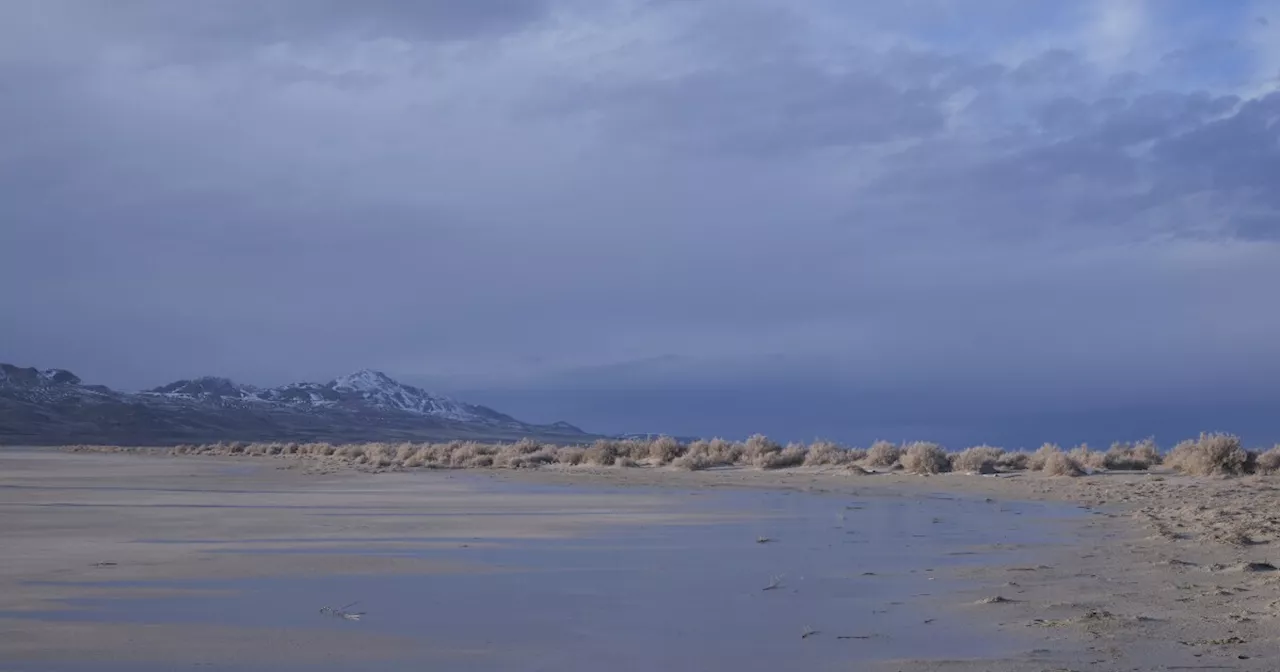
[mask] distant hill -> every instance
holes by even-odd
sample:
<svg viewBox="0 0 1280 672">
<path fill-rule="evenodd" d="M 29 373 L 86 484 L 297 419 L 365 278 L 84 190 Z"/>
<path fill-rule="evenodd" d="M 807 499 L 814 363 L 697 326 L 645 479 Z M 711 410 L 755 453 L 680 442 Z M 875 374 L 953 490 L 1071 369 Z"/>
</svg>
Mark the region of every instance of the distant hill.
<svg viewBox="0 0 1280 672">
<path fill-rule="evenodd" d="M 260 388 L 213 376 L 184 380 L 137 393 L 125 393 L 102 386 L 84 384 L 78 376 L 66 370 L 25 368 L 0 363 L 0 443 L 40 445 L 75 443 L 150 445 L 227 440 L 351 441 L 444 440 L 458 439 L 507 440 L 528 436 L 556 442 L 577 442 L 596 438 L 563 421 L 546 425 L 526 423 L 484 406 L 470 404 L 400 383 L 380 371 L 364 370 L 323 383 L 295 383 L 273 388 Z"/>
</svg>

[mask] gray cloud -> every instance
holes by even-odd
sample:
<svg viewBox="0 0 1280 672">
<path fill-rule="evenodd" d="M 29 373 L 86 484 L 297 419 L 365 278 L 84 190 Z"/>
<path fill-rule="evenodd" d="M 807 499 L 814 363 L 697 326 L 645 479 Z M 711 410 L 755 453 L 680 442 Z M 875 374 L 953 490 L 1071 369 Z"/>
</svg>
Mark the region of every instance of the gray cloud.
<svg viewBox="0 0 1280 672">
<path fill-rule="evenodd" d="M 11 12 L 41 26 L 70 28 L 95 27 L 107 42 L 140 41 L 164 48 L 169 55 L 202 53 L 212 55 L 262 44 L 320 40 L 336 38 L 429 40 L 471 38 L 515 31 L 545 17 L 549 8 L 547 0 L 473 0 L 467 3 L 448 0 L 371 0 L 355 3 L 332 0 L 229 0 L 213 4 L 189 0 L 18 0 Z"/>
<path fill-rule="evenodd" d="M 1020 3 L 982 5 L 989 48 L 945 31 L 957 21 L 908 2 L 894 8 L 836 8 L 824 2 L 693 2 L 611 3 L 541 2 L 12 3 L 0 8 L 0 185 L 0 309 L 7 317 L 0 360 L 72 368 L 91 380 L 134 387 L 208 372 L 268 383 L 378 366 L 537 416 L 619 426 L 633 392 L 656 412 L 634 416 L 661 425 L 668 401 L 727 394 L 756 410 L 744 415 L 796 434 L 807 424 L 830 434 L 890 418 L 894 427 L 1007 423 L 1039 413 L 1126 408 L 1205 392 L 1253 391 L 1276 374 L 1257 362 L 1278 361 L 1270 288 L 1280 285 L 1275 223 L 1280 166 L 1280 94 L 1257 89 L 1177 85 L 1168 48 L 1112 66 L 1093 57 L 1089 41 L 1038 32 L 1030 45 L 1015 30 L 1040 16 Z M 736 432 L 731 405 L 697 431 Z M 763 394 L 757 408 L 740 395 L 768 388 L 791 392 Z M 1243 38 L 1204 57 L 1252 48 Z M 846 419 L 840 404 L 876 409 Z"/>
<path fill-rule="evenodd" d="M 899 87 L 876 75 L 865 73 L 832 74 L 792 64 L 722 72 L 697 72 L 669 80 L 652 81 L 616 87 L 606 84 L 596 90 L 571 90 L 563 94 L 580 106 L 585 98 L 599 101 L 579 111 L 608 118 L 615 134 L 635 142 L 667 144 L 694 153 L 740 153 L 766 157 L 788 152 L 849 147 L 931 135 L 941 130 L 944 120 L 937 91 Z"/>
</svg>

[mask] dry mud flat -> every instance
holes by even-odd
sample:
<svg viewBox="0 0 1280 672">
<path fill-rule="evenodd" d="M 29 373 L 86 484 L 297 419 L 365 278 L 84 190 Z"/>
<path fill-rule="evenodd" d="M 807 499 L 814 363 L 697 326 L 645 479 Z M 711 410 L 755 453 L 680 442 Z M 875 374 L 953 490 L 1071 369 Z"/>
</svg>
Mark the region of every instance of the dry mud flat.
<svg viewBox="0 0 1280 672">
<path fill-rule="evenodd" d="M 354 550 L 395 549 L 411 531 L 413 548 L 456 546 L 458 538 L 565 538 L 598 529 L 689 521 L 691 516 L 650 490 L 599 495 L 592 486 L 656 486 L 697 489 L 760 488 L 864 497 L 913 498 L 943 491 L 990 499 L 994 508 L 1015 500 L 1060 501 L 1088 507 L 1089 513 L 1055 530 L 1069 545 L 1033 552 L 1034 562 L 953 569 L 970 587 L 939 597 L 939 608 L 974 622 L 995 625 L 1018 639 L 1018 653 L 998 660 L 896 660 L 880 667 L 899 670 L 1066 670 L 1279 669 L 1280 575 L 1272 566 L 1280 490 L 1266 477 L 1223 479 L 1137 474 L 1058 478 L 1023 473 L 1012 477 L 865 475 L 809 469 L 770 471 L 581 468 L 467 472 L 467 477 L 511 482 L 515 485 L 570 484 L 584 486 L 572 496 L 519 491 L 501 495 L 452 484 L 448 473 L 308 474 L 306 464 L 297 460 L 189 458 L 0 451 L 0 660 L 38 663 L 86 655 L 123 664 L 190 658 L 231 666 L 244 661 L 373 665 L 401 658 L 425 642 L 447 659 L 466 660 L 478 652 L 426 634 L 411 638 L 368 631 L 202 625 L 196 638 L 189 624 L 139 625 L 27 618 L 61 604 L 59 600 L 99 595 L 138 596 L 157 587 L 127 587 L 127 581 L 192 578 L 406 574 L 448 576 L 487 571 L 484 566 L 395 554 L 354 554 Z M 284 551 L 303 539 L 353 548 L 353 554 L 233 553 L 237 541 L 272 540 Z M 937 635 L 923 619 L 915 628 L 923 649 Z M 434 511 L 429 524 L 406 514 L 426 507 Z"/>
</svg>

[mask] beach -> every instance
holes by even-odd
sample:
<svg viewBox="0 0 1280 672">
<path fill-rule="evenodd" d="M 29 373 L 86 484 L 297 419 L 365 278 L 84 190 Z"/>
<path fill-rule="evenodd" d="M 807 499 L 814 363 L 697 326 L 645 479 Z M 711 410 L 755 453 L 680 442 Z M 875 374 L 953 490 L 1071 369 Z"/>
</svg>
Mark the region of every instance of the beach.
<svg viewBox="0 0 1280 672">
<path fill-rule="evenodd" d="M 598 560 L 666 549 L 738 557 L 756 573 L 726 577 L 720 600 L 743 613 L 742 629 L 779 623 L 776 643 L 754 643 L 764 651 L 813 655 L 814 670 L 845 657 L 876 668 L 898 670 L 1060 670 L 1271 669 L 1280 642 L 1273 631 L 1280 604 L 1280 577 L 1271 563 L 1278 487 L 1269 477 L 1214 478 L 1153 473 L 1099 473 L 1072 479 L 1035 473 L 914 475 L 811 468 L 777 470 L 556 467 L 538 469 L 362 471 L 324 468 L 290 458 L 194 457 L 3 449 L 0 460 L 0 658 L 33 669 L 172 669 L 176 662 L 239 670 L 308 665 L 390 670 L 427 652 L 442 669 L 507 669 L 493 650 L 540 652 L 538 637 L 473 636 L 460 612 L 455 632 L 440 605 L 432 629 L 351 626 L 316 614 L 321 606 L 339 607 L 362 596 L 306 593 L 280 623 L 245 609 L 208 621 L 94 616 L 125 613 L 116 604 L 162 605 L 231 604 L 218 596 L 256 585 L 265 594 L 295 596 L 273 581 L 397 581 L 396 577 L 439 577 L 457 603 L 491 576 L 509 577 L 527 547 L 581 571 L 614 571 L 582 599 L 606 616 L 619 571 Z M 691 591 L 719 583 L 669 567 L 669 582 L 640 561 L 631 571 L 659 586 L 688 579 Z M 846 631 L 835 631 L 836 609 L 859 609 L 878 598 L 881 580 L 894 589 Z M 771 564 L 750 565 L 772 552 L 779 571 L 816 562 L 804 573 L 790 572 L 779 582 L 793 592 L 766 591 Z M 818 561 L 841 553 L 873 564 L 877 571 L 838 573 Z M 668 633 L 690 657 L 700 651 L 695 624 Z M 877 559 L 855 546 L 859 534 L 894 554 Z M 960 634 L 946 648 L 928 645 L 948 633 Z M 697 661 L 680 658 L 669 669 L 697 669 Z M 594 639 L 618 635 L 581 625 Z M 632 609 L 657 609 L 633 594 Z M 708 628 L 706 643 L 731 635 Z M 553 601 L 556 590 L 529 593 Z M 947 530 L 935 545 L 929 529 Z M 643 644 L 624 637 L 614 647 Z M 554 627 L 544 637 L 568 636 Z"/>
</svg>

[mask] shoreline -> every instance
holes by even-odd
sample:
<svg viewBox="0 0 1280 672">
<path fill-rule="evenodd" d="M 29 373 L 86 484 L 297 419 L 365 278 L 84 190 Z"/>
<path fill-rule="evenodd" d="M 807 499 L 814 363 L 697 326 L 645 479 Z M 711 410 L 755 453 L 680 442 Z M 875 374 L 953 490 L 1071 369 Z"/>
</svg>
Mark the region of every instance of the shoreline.
<svg viewBox="0 0 1280 672">
<path fill-rule="evenodd" d="M 1262 476 L 1231 478 L 1176 476 L 1162 472 L 1110 473 L 1068 479 L 1034 474 L 979 476 L 956 473 L 926 476 L 891 473 L 869 475 L 807 468 L 762 471 L 742 468 L 690 472 L 659 468 L 547 468 L 463 471 L 465 478 L 527 484 L 659 488 L 762 488 L 863 496 L 910 497 L 941 493 L 993 499 L 1066 503 L 1081 507 L 1088 514 L 1070 522 L 1072 547 L 1036 550 L 1042 561 L 1026 567 L 990 566 L 958 569 L 954 575 L 976 586 L 947 598 L 958 608 L 1033 643 L 1025 652 L 1000 660 L 897 660 L 877 667 L 907 671 L 957 670 L 1094 669 L 1161 670 L 1176 667 L 1252 670 L 1271 670 L 1270 658 L 1280 650 L 1280 638 L 1271 632 L 1280 613 L 1280 572 L 1274 571 L 1271 545 L 1280 530 L 1280 521 L 1270 513 L 1280 501 L 1280 483 Z M 182 479 L 193 493 L 215 484 L 205 494 L 215 502 L 219 492 L 284 485 L 312 506 L 327 506 L 334 495 L 383 515 L 411 502 L 415 479 L 438 485 L 452 476 L 448 471 L 434 471 L 435 479 L 418 479 L 412 470 L 371 474 L 354 471 L 314 473 L 304 461 L 284 458 L 173 457 L 147 460 L 150 454 L 124 456 L 69 453 L 38 447 L 30 455 L 75 457 L 79 472 L 45 475 L 53 482 L 92 482 L 102 467 L 143 479 Z M 211 570 L 236 575 L 250 570 L 231 557 L 193 564 L 189 561 L 208 549 L 196 544 L 169 549 L 149 547 L 135 559 L 115 554 L 122 562 L 108 570 L 89 567 L 103 548 L 127 549 L 117 544 L 60 542 L 46 531 L 32 532 L 44 542 L 21 553 L 1 551 L 0 581 L 9 586 L 16 576 L 96 576 L 154 578 Z M 636 494 L 602 496 L 600 507 L 626 511 L 610 524 L 662 521 L 661 498 L 637 489 Z M 358 564 L 367 573 L 484 571 L 402 558 L 386 558 Z M 351 563 L 318 555 L 304 559 L 304 566 L 258 567 L 255 571 L 349 572 Z M 29 587 L 6 594 L 1 612 L 58 599 L 54 589 Z M 510 532 L 573 535 L 589 522 L 548 519 Z M 11 495 L 40 493 L 41 481 L 10 472 L 6 485 Z M 458 511 L 488 505 L 480 498 L 449 494 Z M 62 560 L 74 557 L 80 569 L 55 571 L 43 557 L 52 554 Z M 25 628 L 5 618 L 0 631 L 8 641 Z M 23 540 L 23 535 L 6 516 L 4 538 Z M 285 499 L 268 497 L 265 506 L 287 506 Z M 25 451 L 0 451 L 7 460 Z M 94 499 L 110 515 L 109 501 Z"/>
</svg>

